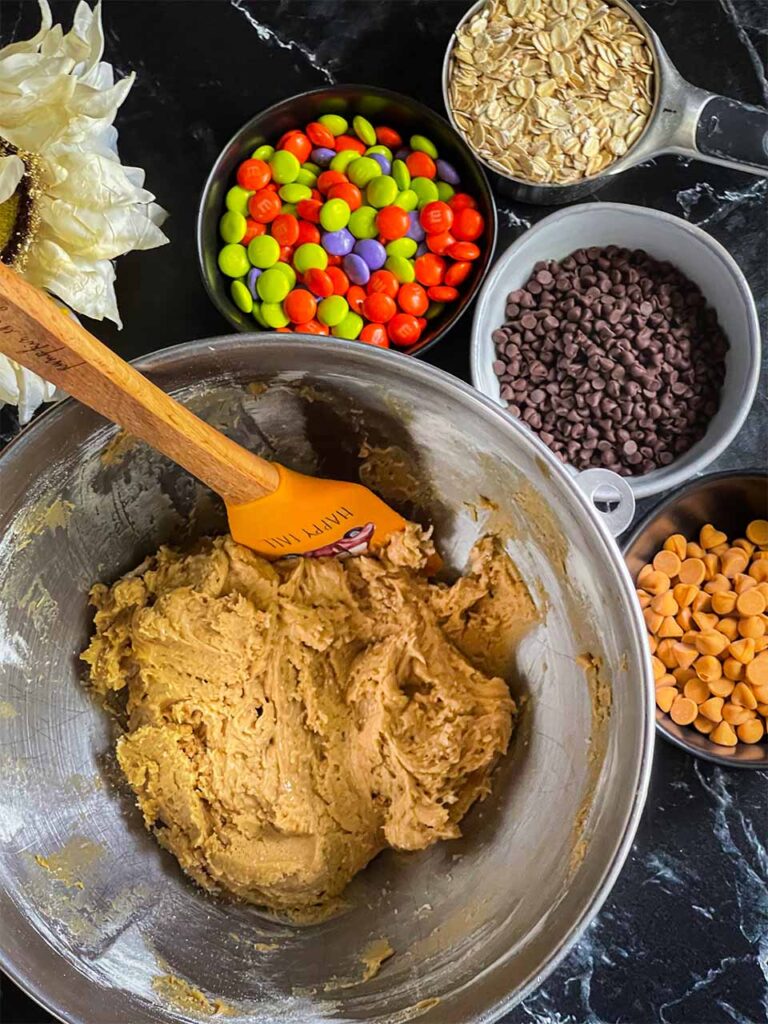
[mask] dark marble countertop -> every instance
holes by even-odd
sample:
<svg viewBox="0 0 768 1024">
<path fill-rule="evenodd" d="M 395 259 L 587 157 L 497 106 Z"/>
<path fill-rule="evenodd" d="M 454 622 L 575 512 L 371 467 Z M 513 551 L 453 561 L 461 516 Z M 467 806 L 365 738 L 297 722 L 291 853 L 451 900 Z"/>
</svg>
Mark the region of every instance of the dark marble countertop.
<svg viewBox="0 0 768 1024">
<path fill-rule="evenodd" d="M 469 3 L 459 0 L 105 0 L 106 55 L 121 73 L 137 71 L 137 82 L 118 118 L 122 161 L 146 168 L 148 185 L 171 214 L 165 227 L 172 245 L 118 261 L 118 296 L 125 329 L 96 324 L 95 332 L 127 359 L 164 346 L 229 331 L 206 297 L 195 266 L 194 221 L 202 183 L 223 142 L 251 115 L 281 98 L 328 83 L 365 82 L 408 92 L 441 111 L 440 64 L 451 30 Z M 616 886 L 592 926 L 546 983 L 505 1019 L 510 1024 L 757 1024 L 768 1020 L 768 773 L 721 769 L 692 758 L 660 739 L 657 744 L 650 794 L 632 851 Z M 743 270 L 757 299 L 763 336 L 768 325 L 768 181 L 698 162 L 665 156 L 628 172 L 600 192 L 600 200 L 633 202 L 673 213 L 703 227 L 729 249 Z M 768 105 L 768 4 L 763 0 L 649 0 L 638 4 L 684 76 L 702 87 L 755 104 Z M 759 395 L 738 438 L 711 468 L 768 466 L 768 374 L 764 359 Z M 0 44 L 34 34 L 38 6 L 25 0 L 1 0 Z M 468 317 L 426 359 L 468 380 Z M 551 209 L 519 205 L 499 196 L 501 250 Z M 0 986 L 0 1021 L 15 1024 L 52 1020 L 5 979 Z M 69 24 L 75 3 L 53 2 L 54 20 Z M 16 432 L 14 415 L 6 408 L 0 415 L 0 439 Z"/>
</svg>

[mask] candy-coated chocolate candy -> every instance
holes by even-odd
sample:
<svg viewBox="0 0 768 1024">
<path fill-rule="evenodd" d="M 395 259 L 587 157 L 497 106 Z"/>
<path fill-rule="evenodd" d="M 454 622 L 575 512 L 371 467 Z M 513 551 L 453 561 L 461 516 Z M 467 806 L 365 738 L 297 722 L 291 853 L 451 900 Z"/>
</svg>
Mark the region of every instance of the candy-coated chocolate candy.
<svg viewBox="0 0 768 1024">
<path fill-rule="evenodd" d="M 400 347 L 407 347 L 418 341 L 422 331 L 420 324 L 413 315 L 401 312 L 396 314 L 389 322 L 387 326 L 387 331 L 391 341 Z"/>
<path fill-rule="evenodd" d="M 364 316 L 370 321 L 383 324 L 389 321 L 397 312 L 397 306 L 394 298 L 383 292 L 373 292 L 366 297 L 363 308 Z"/>
<path fill-rule="evenodd" d="M 387 126 L 376 126 L 376 137 L 378 142 L 392 149 L 399 148 L 402 144 L 402 139 L 398 132 Z"/>
<path fill-rule="evenodd" d="M 328 167 L 336 155 L 336 150 L 329 147 L 317 147 L 311 151 L 311 157 L 314 163 L 315 163 L 321 167 Z"/>
<path fill-rule="evenodd" d="M 358 137 L 367 147 L 375 144 L 377 140 L 376 132 L 372 124 L 365 118 L 360 115 L 355 115 L 352 122 L 354 132 Z"/>
<path fill-rule="evenodd" d="M 469 275 L 472 269 L 472 263 L 468 261 L 452 263 L 446 272 L 444 278 L 444 284 L 455 287 L 461 284 Z"/>
<path fill-rule="evenodd" d="M 246 285 L 253 299 L 259 298 L 256 286 L 258 279 L 263 272 L 260 268 L 251 267 L 246 276 Z"/>
<path fill-rule="evenodd" d="M 280 197 L 285 203 L 296 204 L 301 200 L 311 199 L 312 195 L 312 190 L 307 186 L 294 182 L 283 186 L 279 189 L 278 193 Z"/>
<path fill-rule="evenodd" d="M 227 276 L 233 278 L 238 278 L 243 277 L 247 273 L 250 266 L 247 251 L 241 244 L 226 244 L 220 251 L 218 255 L 218 264 L 221 271 Z"/>
<path fill-rule="evenodd" d="M 356 242 L 353 248 L 354 253 L 360 256 L 366 263 L 370 271 L 374 271 L 383 267 L 387 256 L 387 252 L 382 244 L 373 238 L 366 238 Z"/>
<path fill-rule="evenodd" d="M 377 218 L 377 213 L 376 209 L 369 206 L 364 206 L 351 213 L 348 227 L 352 234 L 358 239 L 373 239 L 378 235 Z"/>
<path fill-rule="evenodd" d="M 315 224 L 303 219 L 299 221 L 299 235 L 296 244 L 298 246 L 309 243 L 319 244 L 321 236 L 319 230 Z"/>
<path fill-rule="evenodd" d="M 297 272 L 303 274 L 309 270 L 314 268 L 325 269 L 328 263 L 328 256 L 326 252 L 320 245 L 311 243 L 306 243 L 296 248 L 293 259 L 294 265 Z"/>
<path fill-rule="evenodd" d="M 330 296 L 333 292 L 333 282 L 327 271 L 319 268 L 311 268 L 304 276 L 303 280 L 305 284 L 316 297 L 323 298 Z"/>
<path fill-rule="evenodd" d="M 272 222 L 271 229 L 271 233 L 281 246 L 289 245 L 290 246 L 295 245 L 299 237 L 299 223 L 297 217 L 288 213 L 282 213 Z"/>
<path fill-rule="evenodd" d="M 366 188 L 366 199 L 369 205 L 380 209 L 393 204 L 398 194 L 398 188 L 394 178 L 386 173 L 372 179 L 368 184 Z"/>
<path fill-rule="evenodd" d="M 266 232 L 266 225 L 256 221 L 249 217 L 250 218 L 246 218 L 246 229 L 245 233 L 240 241 L 246 247 L 253 238 Z"/>
<path fill-rule="evenodd" d="M 367 286 L 367 290 L 369 294 L 380 292 L 394 299 L 398 292 L 400 285 L 397 279 L 392 272 L 386 269 L 382 269 L 376 271 L 372 274 Z"/>
<path fill-rule="evenodd" d="M 264 302 L 273 303 L 278 303 L 283 301 L 290 291 L 290 285 L 286 277 L 275 266 L 264 271 L 257 282 L 257 291 L 259 296 Z"/>
<path fill-rule="evenodd" d="M 428 310 L 429 301 L 426 290 L 419 284 L 415 282 L 403 284 L 398 293 L 397 300 L 398 304 L 403 311 L 418 317 L 424 314 Z"/>
<path fill-rule="evenodd" d="M 388 242 L 385 248 L 387 256 L 401 256 L 409 259 L 415 256 L 417 248 L 417 242 L 406 236 L 401 238 Z"/>
<path fill-rule="evenodd" d="M 352 251 L 355 241 L 354 237 L 350 231 L 345 227 L 335 231 L 327 231 L 322 234 L 321 241 L 321 245 L 330 255 L 339 256 L 344 256 Z"/>
<path fill-rule="evenodd" d="M 317 185 L 318 190 L 323 194 L 327 194 L 332 186 L 341 183 L 346 183 L 348 180 L 345 174 L 339 171 L 331 169 L 323 172 L 319 175 Z"/>
<path fill-rule="evenodd" d="M 450 302 L 454 301 L 459 297 L 459 293 L 456 288 L 444 285 L 434 286 L 428 289 L 428 296 L 431 300 L 441 302 Z"/>
<path fill-rule="evenodd" d="M 409 212 L 409 227 L 407 233 L 407 237 L 412 238 L 416 243 L 423 241 L 426 235 L 425 230 L 420 221 L 419 214 L 415 209 Z"/>
<path fill-rule="evenodd" d="M 316 318 L 296 327 L 297 332 L 307 334 L 328 336 L 330 332 L 329 328 L 325 325 L 320 323 Z"/>
<path fill-rule="evenodd" d="M 247 226 L 246 217 L 237 211 L 228 210 L 221 218 L 219 224 L 219 233 L 224 241 L 231 244 L 241 242 L 245 235 Z"/>
<path fill-rule="evenodd" d="M 391 168 L 391 161 L 384 154 L 378 153 L 373 153 L 369 150 L 366 154 L 376 161 L 380 165 L 383 174 L 387 175 L 390 174 Z"/>
<path fill-rule="evenodd" d="M 415 275 L 414 262 L 402 256 L 389 256 L 385 263 L 385 269 L 391 272 L 400 283 L 409 283 L 415 280 Z"/>
<path fill-rule="evenodd" d="M 459 210 L 468 207 L 475 208 L 477 204 L 473 197 L 466 193 L 458 192 L 448 201 L 455 214 Z"/>
<path fill-rule="evenodd" d="M 248 210 L 248 203 L 251 193 L 236 184 L 227 191 L 225 199 L 225 205 L 227 210 L 240 213 L 245 216 Z"/>
<path fill-rule="evenodd" d="M 361 286 L 366 284 L 370 278 L 371 271 L 366 262 L 362 257 L 354 253 L 350 253 L 344 257 L 343 263 L 344 271 L 353 283 Z"/>
<path fill-rule="evenodd" d="M 426 320 L 428 321 L 437 317 L 445 310 L 445 303 L 430 301 L 427 311 L 424 315 Z"/>
<path fill-rule="evenodd" d="M 451 231 L 458 240 L 473 242 L 482 235 L 484 228 L 484 218 L 477 210 L 471 207 L 463 207 L 454 213 L 454 219 Z"/>
<path fill-rule="evenodd" d="M 257 301 L 254 301 L 252 312 L 252 314 L 259 326 L 265 329 L 269 326 L 263 317 L 261 311 L 261 303 Z"/>
<path fill-rule="evenodd" d="M 359 139 L 350 135 L 345 134 L 340 136 L 336 137 L 335 142 L 337 153 L 351 150 L 360 157 L 363 154 L 366 148 L 364 143 Z"/>
<path fill-rule="evenodd" d="M 265 223 L 270 223 L 280 214 L 282 205 L 281 201 L 276 192 L 267 189 L 263 189 L 251 195 L 248 201 L 248 211 L 252 219 L 258 222 Z"/>
<path fill-rule="evenodd" d="M 443 280 L 446 272 L 446 261 L 439 256 L 432 253 L 428 253 L 418 257 L 415 261 L 415 274 L 416 278 L 422 285 L 429 286 L 440 284 Z"/>
<path fill-rule="evenodd" d="M 450 232 L 446 231 L 438 233 L 428 234 L 426 239 L 426 243 L 430 251 L 439 254 L 445 254 L 451 246 L 456 242 L 453 236 Z"/>
<path fill-rule="evenodd" d="M 307 136 L 315 147 L 323 147 L 334 148 L 334 135 L 327 126 L 318 121 L 307 124 L 305 131 Z"/>
<path fill-rule="evenodd" d="M 331 132 L 334 137 L 344 134 L 348 129 L 349 125 L 345 118 L 336 114 L 326 114 L 321 116 L 317 119 L 319 123 L 327 128 Z"/>
<path fill-rule="evenodd" d="M 353 340 L 357 339 L 363 329 L 364 323 L 363 319 L 360 315 L 350 309 L 341 322 L 333 326 L 331 332 L 333 336 L 348 340 Z"/>
<path fill-rule="evenodd" d="M 439 201 L 447 202 L 455 193 L 454 188 L 446 183 L 439 180 L 436 184 Z"/>
<path fill-rule="evenodd" d="M 249 191 L 256 191 L 264 187 L 271 181 L 272 175 L 270 165 L 263 160 L 251 158 L 242 162 L 238 168 L 236 176 L 238 185 Z"/>
<path fill-rule="evenodd" d="M 296 324 L 304 324 L 313 319 L 317 308 L 317 302 L 311 292 L 305 289 L 294 289 L 288 293 L 284 301 L 284 310 L 289 319 Z"/>
<path fill-rule="evenodd" d="M 270 235 L 266 234 L 255 238 L 250 242 L 247 251 L 248 258 L 253 266 L 263 269 L 267 269 L 277 262 L 280 256 L 280 247 L 278 241 Z"/>
<path fill-rule="evenodd" d="M 351 163 L 348 167 L 348 174 L 349 180 L 359 188 L 363 188 L 373 179 L 382 175 L 382 169 L 376 160 L 371 157 L 360 156 Z"/>
<path fill-rule="evenodd" d="M 394 160 L 392 164 L 391 174 L 397 184 L 398 190 L 403 191 L 410 188 L 411 176 L 406 164 L 403 160 Z"/>
<path fill-rule="evenodd" d="M 322 300 L 318 305 L 317 318 L 327 326 L 332 327 L 340 324 L 349 311 L 348 303 L 341 295 L 332 295 Z"/>
<path fill-rule="evenodd" d="M 351 284 L 346 294 L 346 299 L 351 310 L 359 314 L 363 315 L 363 308 L 367 295 L 364 288 L 355 284 Z"/>
<path fill-rule="evenodd" d="M 399 206 L 408 212 L 415 211 L 419 203 L 419 197 L 413 189 L 409 188 L 398 193 L 398 195 L 393 205 Z"/>
<path fill-rule="evenodd" d="M 330 168 L 336 172 L 345 173 L 353 162 L 357 162 L 360 156 L 355 149 L 347 149 L 336 153 L 330 164 Z"/>
<path fill-rule="evenodd" d="M 296 272 L 288 262 L 282 260 L 275 264 L 273 268 L 285 276 L 289 285 L 289 290 L 294 288 L 296 284 L 297 278 Z"/>
<path fill-rule="evenodd" d="M 258 159 L 268 163 L 271 159 L 275 152 L 275 147 L 268 144 L 263 144 L 255 149 L 251 155 L 252 159 Z"/>
<path fill-rule="evenodd" d="M 438 152 L 437 148 L 431 140 L 422 135 L 417 134 L 411 136 L 409 141 L 411 150 L 424 153 L 434 160 L 438 157 Z"/>
<path fill-rule="evenodd" d="M 446 251 L 451 258 L 458 261 L 471 261 L 480 257 L 481 250 L 475 243 L 466 241 L 456 241 L 449 246 Z"/>
<path fill-rule="evenodd" d="M 342 270 L 340 266 L 329 266 L 326 272 L 331 280 L 333 288 L 332 294 L 337 295 L 346 295 L 350 283 L 346 273 Z"/>
<path fill-rule="evenodd" d="M 361 208 L 363 201 L 363 197 L 359 188 L 347 180 L 333 185 L 327 192 L 328 199 L 341 199 L 346 202 L 351 212 Z"/>
<path fill-rule="evenodd" d="M 444 182 L 452 186 L 458 185 L 460 181 L 460 177 L 453 165 L 443 159 L 436 159 L 436 166 L 438 178 Z"/>
<path fill-rule="evenodd" d="M 360 333 L 359 340 L 365 343 L 378 347 L 389 348 L 390 344 L 386 329 L 382 324 L 371 323 L 366 325 Z"/>
<path fill-rule="evenodd" d="M 418 151 L 411 153 L 406 159 L 406 164 L 413 179 L 421 177 L 431 180 L 436 177 L 437 171 L 435 163 L 431 156 L 424 152 Z"/>
<path fill-rule="evenodd" d="M 279 184 L 286 184 L 295 181 L 301 167 L 301 163 L 294 153 L 284 150 L 278 150 L 272 158 L 271 163 L 272 179 Z"/>
<path fill-rule="evenodd" d="M 232 299 L 236 306 L 244 313 L 251 313 L 253 308 L 253 298 L 246 284 L 242 280 L 238 279 L 232 281 L 230 289 Z"/>
<path fill-rule="evenodd" d="M 400 207 L 392 205 L 379 210 L 376 220 L 379 233 L 382 237 L 388 240 L 393 240 L 406 234 L 410 225 L 410 220 L 407 212 Z"/>
<path fill-rule="evenodd" d="M 261 316 L 266 326 L 274 328 L 280 328 L 288 325 L 289 320 L 282 307 L 282 303 L 276 303 L 262 302 L 260 308 Z"/>
<path fill-rule="evenodd" d="M 416 194 L 418 198 L 418 208 L 420 209 L 429 203 L 438 200 L 438 192 L 436 184 L 428 178 L 423 176 L 413 176 L 411 184 L 411 188 Z"/>
<path fill-rule="evenodd" d="M 437 200 L 426 204 L 421 210 L 419 219 L 421 224 L 428 234 L 434 234 L 449 231 L 453 222 L 454 213 L 450 206 L 446 203 Z"/>
</svg>

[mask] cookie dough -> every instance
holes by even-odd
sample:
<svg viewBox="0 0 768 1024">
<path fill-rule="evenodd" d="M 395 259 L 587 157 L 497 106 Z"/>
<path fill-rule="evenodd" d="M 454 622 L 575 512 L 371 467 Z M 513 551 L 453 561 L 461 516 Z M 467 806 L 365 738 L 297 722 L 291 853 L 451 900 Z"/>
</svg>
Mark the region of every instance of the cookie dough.
<svg viewBox="0 0 768 1024">
<path fill-rule="evenodd" d="M 188 554 L 165 548 L 111 587 L 94 585 L 95 634 L 83 657 L 90 667 L 90 686 L 105 699 L 126 690 L 126 730 L 117 743 L 117 759 L 138 800 L 146 825 L 199 885 L 280 911 L 297 912 L 327 906 L 381 849 L 417 850 L 460 834 L 459 823 L 471 805 L 489 792 L 492 769 L 508 746 L 516 710 L 502 674 L 509 674 L 514 643 L 535 615 L 528 592 L 497 539 L 485 538 L 474 549 L 468 574 L 452 585 L 429 581 L 421 571 L 433 545 L 417 527 L 409 526 L 376 557 L 306 559 L 269 563 L 227 536 L 205 541 Z"/>
</svg>

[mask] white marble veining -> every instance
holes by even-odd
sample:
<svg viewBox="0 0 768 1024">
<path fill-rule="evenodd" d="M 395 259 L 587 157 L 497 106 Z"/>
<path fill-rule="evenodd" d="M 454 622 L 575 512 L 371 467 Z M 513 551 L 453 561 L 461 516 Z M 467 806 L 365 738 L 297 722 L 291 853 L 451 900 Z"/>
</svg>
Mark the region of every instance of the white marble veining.
<svg viewBox="0 0 768 1024">
<path fill-rule="evenodd" d="M 274 45 L 281 49 L 294 51 L 300 54 L 308 62 L 310 66 L 321 74 L 329 84 L 335 84 L 336 80 L 332 71 L 320 61 L 316 53 L 296 40 L 285 39 L 271 27 L 256 19 L 249 8 L 245 0 L 230 0 L 231 6 L 241 12 L 254 30 L 261 41 Z"/>
</svg>

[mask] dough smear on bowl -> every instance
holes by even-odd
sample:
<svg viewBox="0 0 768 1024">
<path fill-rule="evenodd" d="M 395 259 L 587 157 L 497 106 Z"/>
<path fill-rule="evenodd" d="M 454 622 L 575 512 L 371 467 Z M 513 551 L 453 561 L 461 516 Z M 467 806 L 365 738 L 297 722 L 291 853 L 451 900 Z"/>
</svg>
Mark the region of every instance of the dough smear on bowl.
<svg viewBox="0 0 768 1024">
<path fill-rule="evenodd" d="M 381 849 L 420 850 L 439 840 L 460 836 L 459 822 L 473 802 L 489 792 L 494 765 L 507 748 L 517 710 L 504 680 L 516 639 L 535 616 L 530 596 L 498 540 L 486 536 L 473 549 L 469 572 L 452 585 L 429 581 L 421 570 L 434 547 L 420 528 L 410 525 L 375 557 L 304 559 L 270 563 L 226 536 L 204 540 L 186 554 L 165 547 L 111 587 L 94 585 L 95 634 L 83 657 L 90 667 L 90 686 L 103 698 L 126 689 L 126 731 L 117 742 L 117 758 L 141 808 L 147 826 L 199 885 L 281 911 L 306 913 L 327 906 Z"/>
</svg>

